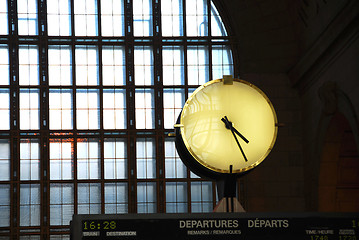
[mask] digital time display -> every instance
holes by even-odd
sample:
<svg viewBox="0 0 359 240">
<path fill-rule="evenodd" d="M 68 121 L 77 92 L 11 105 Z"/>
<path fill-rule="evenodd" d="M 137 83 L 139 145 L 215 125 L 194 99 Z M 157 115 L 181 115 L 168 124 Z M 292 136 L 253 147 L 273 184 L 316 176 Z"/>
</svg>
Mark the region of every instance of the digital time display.
<svg viewBox="0 0 359 240">
<path fill-rule="evenodd" d="M 106 220 L 102 221 L 96 220 L 91 221 L 91 220 L 89 221 L 83 221 L 83 231 L 100 230 L 116 230 L 117 226 L 117 225 L 116 221 L 112 220 Z"/>
</svg>

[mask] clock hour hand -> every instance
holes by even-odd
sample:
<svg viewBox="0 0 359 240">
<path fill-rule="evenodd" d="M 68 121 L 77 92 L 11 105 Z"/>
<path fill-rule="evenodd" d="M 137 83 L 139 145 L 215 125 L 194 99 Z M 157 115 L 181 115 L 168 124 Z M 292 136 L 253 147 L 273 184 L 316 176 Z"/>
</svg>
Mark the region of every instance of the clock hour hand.
<svg viewBox="0 0 359 240">
<path fill-rule="evenodd" d="M 249 139 L 248 141 L 235 127 L 234 128 L 232 122 L 229 121 L 227 117 L 228 116 L 224 116 L 221 120 L 225 123 L 227 129 L 231 129 L 240 137 L 248 144 L 249 143 Z"/>
<path fill-rule="evenodd" d="M 232 123 L 229 121 L 228 120 L 228 119 L 225 115 L 225 117 L 221 119 L 225 124 L 227 129 L 229 129 L 231 132 L 243 156 L 245 161 L 247 162 L 248 161 L 246 156 L 237 138 L 233 129 Z"/>
</svg>

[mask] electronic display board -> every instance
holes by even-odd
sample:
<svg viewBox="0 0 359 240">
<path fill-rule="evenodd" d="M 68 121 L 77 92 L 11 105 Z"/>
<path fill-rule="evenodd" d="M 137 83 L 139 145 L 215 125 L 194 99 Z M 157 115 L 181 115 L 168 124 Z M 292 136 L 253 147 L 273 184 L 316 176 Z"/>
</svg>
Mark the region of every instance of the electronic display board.
<svg viewBox="0 0 359 240">
<path fill-rule="evenodd" d="M 71 225 L 71 239 L 76 240 L 129 239 L 127 240 L 168 239 L 175 240 L 194 239 L 199 240 L 244 239 L 249 240 L 264 239 L 291 240 L 295 239 L 302 240 L 359 240 L 359 213 L 209 213 L 207 214 L 130 214 L 108 215 L 74 215 Z"/>
</svg>

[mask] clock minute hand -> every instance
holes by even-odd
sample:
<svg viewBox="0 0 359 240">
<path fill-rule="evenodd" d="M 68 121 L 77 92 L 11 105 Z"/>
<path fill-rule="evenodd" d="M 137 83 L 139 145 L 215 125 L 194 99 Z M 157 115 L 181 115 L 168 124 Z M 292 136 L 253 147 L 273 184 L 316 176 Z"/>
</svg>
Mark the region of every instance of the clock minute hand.
<svg viewBox="0 0 359 240">
<path fill-rule="evenodd" d="M 227 117 L 225 115 L 225 117 L 221 119 L 224 122 L 227 129 L 231 130 L 231 132 L 243 156 L 245 161 L 247 162 L 248 161 L 246 156 L 236 136 L 234 131 L 233 130 L 232 123 L 228 121 Z"/>
<path fill-rule="evenodd" d="M 243 156 L 245 161 L 247 162 L 248 161 L 246 156 L 237 138 L 232 128 L 230 129 L 232 133 L 232 134 L 234 137 L 238 146 L 239 147 L 241 152 Z"/>
</svg>

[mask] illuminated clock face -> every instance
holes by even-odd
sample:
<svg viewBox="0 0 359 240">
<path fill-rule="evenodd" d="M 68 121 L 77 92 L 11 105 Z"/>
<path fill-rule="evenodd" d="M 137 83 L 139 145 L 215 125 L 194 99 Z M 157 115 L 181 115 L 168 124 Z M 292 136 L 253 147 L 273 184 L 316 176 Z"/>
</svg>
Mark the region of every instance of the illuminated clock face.
<svg viewBox="0 0 359 240">
<path fill-rule="evenodd" d="M 271 150 L 274 144 L 277 133 L 277 119 L 273 106 L 265 94 L 259 89 L 253 85 L 245 81 L 237 79 L 233 79 L 229 84 L 224 84 L 224 79 L 217 79 L 204 84 L 195 91 L 186 102 L 179 118 L 179 123 L 175 126 L 180 129 L 180 135 L 185 146 L 191 157 L 204 168 L 219 173 L 230 173 L 231 167 L 233 173 L 242 173 L 255 167 L 264 160 Z"/>
</svg>

